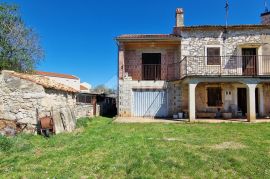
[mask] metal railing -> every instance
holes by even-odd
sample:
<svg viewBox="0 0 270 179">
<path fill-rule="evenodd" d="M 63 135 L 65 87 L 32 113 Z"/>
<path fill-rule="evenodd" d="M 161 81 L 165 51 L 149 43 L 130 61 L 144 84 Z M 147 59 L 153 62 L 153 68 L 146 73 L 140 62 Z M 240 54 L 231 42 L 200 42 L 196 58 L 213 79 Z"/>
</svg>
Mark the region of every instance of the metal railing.
<svg viewBox="0 0 270 179">
<path fill-rule="evenodd" d="M 180 64 L 180 78 L 183 78 L 187 76 L 259 76 L 270 75 L 270 55 L 262 55 L 260 56 L 221 56 L 217 57 L 197 56 L 188 56 L 184 57 Z"/>
<path fill-rule="evenodd" d="M 178 62 L 165 65 L 165 64 L 151 64 L 129 65 L 125 65 L 125 72 L 134 80 L 163 80 L 170 81 L 182 79 L 189 76 L 270 76 L 270 55 L 259 55 L 255 56 L 217 56 L 213 57 L 201 56 L 185 56 L 182 60 Z"/>
<path fill-rule="evenodd" d="M 161 80 L 161 64 L 142 64 L 142 80 Z"/>
</svg>

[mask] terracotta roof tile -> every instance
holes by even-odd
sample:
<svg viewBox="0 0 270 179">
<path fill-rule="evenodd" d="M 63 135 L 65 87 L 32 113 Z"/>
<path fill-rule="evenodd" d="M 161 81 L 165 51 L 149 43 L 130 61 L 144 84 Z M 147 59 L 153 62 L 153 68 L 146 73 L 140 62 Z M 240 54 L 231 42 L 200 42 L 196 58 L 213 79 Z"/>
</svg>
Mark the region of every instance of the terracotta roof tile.
<svg viewBox="0 0 270 179">
<path fill-rule="evenodd" d="M 82 85 L 80 85 L 80 90 L 89 90 L 89 89 Z"/>
<path fill-rule="evenodd" d="M 75 93 L 78 92 L 76 89 L 70 87 L 57 82 L 53 80 L 43 76 L 39 76 L 31 74 L 17 73 L 18 72 L 9 71 L 8 74 L 12 76 L 17 77 L 21 79 L 27 80 L 42 86 L 45 88 L 58 90 L 63 91 Z"/>
<path fill-rule="evenodd" d="M 121 35 L 116 38 L 117 40 L 124 39 L 176 39 L 178 36 L 171 34 L 123 34 L 125 35 Z"/>
<path fill-rule="evenodd" d="M 184 31 L 187 30 L 185 31 L 194 30 L 221 30 L 226 28 L 226 26 L 222 25 L 201 25 L 197 26 L 189 26 L 179 27 L 180 29 Z M 255 24 L 252 24 L 248 25 L 233 25 L 227 26 L 227 29 L 230 30 L 247 30 L 252 29 L 250 30 L 255 29 L 269 29 L 270 27 L 270 25 L 261 25 Z"/>
<path fill-rule="evenodd" d="M 61 78 L 74 79 L 80 79 L 76 77 L 75 76 L 66 74 L 62 74 L 58 73 L 50 72 L 36 71 L 35 73 L 38 75 L 44 76 L 57 77 Z"/>
</svg>

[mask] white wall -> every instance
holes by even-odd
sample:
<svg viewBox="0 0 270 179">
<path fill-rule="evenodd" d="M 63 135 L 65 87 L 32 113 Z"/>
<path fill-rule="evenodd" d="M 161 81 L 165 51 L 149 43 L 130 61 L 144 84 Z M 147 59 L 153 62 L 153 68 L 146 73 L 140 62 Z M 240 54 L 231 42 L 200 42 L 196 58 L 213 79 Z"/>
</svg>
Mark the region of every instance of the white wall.
<svg viewBox="0 0 270 179">
<path fill-rule="evenodd" d="M 64 78 L 56 77 L 46 76 L 46 77 L 55 81 L 62 84 L 73 88 L 79 91 L 80 89 L 80 79 L 72 79 Z"/>
</svg>

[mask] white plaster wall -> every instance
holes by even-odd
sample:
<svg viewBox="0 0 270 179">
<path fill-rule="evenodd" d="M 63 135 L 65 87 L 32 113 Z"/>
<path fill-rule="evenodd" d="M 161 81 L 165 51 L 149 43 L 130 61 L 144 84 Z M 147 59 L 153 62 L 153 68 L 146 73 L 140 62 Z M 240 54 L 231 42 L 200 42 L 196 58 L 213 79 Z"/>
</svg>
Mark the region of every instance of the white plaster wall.
<svg viewBox="0 0 270 179">
<path fill-rule="evenodd" d="M 80 79 L 74 79 L 62 78 L 56 77 L 46 76 L 46 77 L 55 81 L 62 84 L 73 88 L 79 91 L 80 89 Z"/>
</svg>

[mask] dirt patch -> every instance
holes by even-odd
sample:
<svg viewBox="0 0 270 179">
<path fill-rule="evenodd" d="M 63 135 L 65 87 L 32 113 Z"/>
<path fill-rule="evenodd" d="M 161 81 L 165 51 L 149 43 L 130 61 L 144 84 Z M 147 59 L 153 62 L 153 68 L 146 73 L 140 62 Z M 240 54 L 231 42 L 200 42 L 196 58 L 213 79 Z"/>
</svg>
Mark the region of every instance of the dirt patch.
<svg viewBox="0 0 270 179">
<path fill-rule="evenodd" d="M 238 142 L 231 141 L 229 142 L 224 142 L 220 144 L 218 144 L 211 146 L 211 148 L 219 150 L 232 149 L 234 150 L 246 148 L 246 146 Z"/>
<path fill-rule="evenodd" d="M 17 132 L 17 126 L 15 121 L 11 121 L 0 119 L 0 133 L 1 135 L 14 136 Z"/>
<path fill-rule="evenodd" d="M 148 138 L 148 140 L 152 140 L 165 141 L 170 141 L 168 142 L 173 141 L 182 141 L 182 140 L 175 138 Z"/>
</svg>

